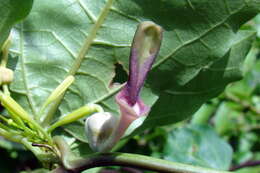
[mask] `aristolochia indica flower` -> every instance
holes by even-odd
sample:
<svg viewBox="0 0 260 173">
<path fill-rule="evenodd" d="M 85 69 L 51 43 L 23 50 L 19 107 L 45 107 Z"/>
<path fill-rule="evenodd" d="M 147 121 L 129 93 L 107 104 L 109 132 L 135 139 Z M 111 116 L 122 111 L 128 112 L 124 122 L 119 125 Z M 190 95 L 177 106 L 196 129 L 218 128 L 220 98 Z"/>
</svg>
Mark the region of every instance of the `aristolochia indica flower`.
<svg viewBox="0 0 260 173">
<path fill-rule="evenodd" d="M 144 104 L 139 95 L 140 91 L 143 86 L 148 73 L 159 51 L 161 43 L 162 37 L 162 28 L 154 23 L 152 22 L 142 22 L 138 27 L 133 40 L 130 56 L 129 63 L 129 77 L 127 82 L 123 89 L 116 95 L 116 101 L 120 107 L 121 115 L 121 119 L 119 125 L 118 134 L 119 132 L 118 139 L 122 136 L 129 125 L 135 120 L 141 116 L 147 115 L 150 109 L 149 107 Z"/>
<path fill-rule="evenodd" d="M 93 150 L 101 152 L 109 151 L 120 139 L 124 134 L 126 130 L 132 122 L 141 116 L 147 115 L 150 109 L 149 107 L 144 104 L 139 95 L 141 89 L 143 85 L 149 71 L 159 51 L 161 43 L 162 37 L 162 28 L 152 22 L 142 22 L 138 27 L 133 40 L 130 57 L 129 73 L 129 77 L 127 82 L 123 89 L 116 95 L 116 101 L 119 106 L 121 114 L 120 120 L 114 118 L 114 116 L 108 113 L 104 112 L 95 114 L 90 117 L 86 120 L 85 126 L 90 146 Z"/>
</svg>

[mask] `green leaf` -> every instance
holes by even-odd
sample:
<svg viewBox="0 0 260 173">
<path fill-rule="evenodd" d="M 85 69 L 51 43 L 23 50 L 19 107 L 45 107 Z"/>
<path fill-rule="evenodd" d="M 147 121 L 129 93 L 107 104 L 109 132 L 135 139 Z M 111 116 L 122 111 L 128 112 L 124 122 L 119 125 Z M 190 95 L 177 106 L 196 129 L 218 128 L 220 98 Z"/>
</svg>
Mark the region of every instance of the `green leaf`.
<svg viewBox="0 0 260 173">
<path fill-rule="evenodd" d="M 24 107 L 35 117 L 44 101 L 55 87 L 59 85 L 72 70 L 75 60 L 79 55 L 80 50 L 84 48 L 83 43 L 89 38 L 90 30 L 99 31 L 97 37 L 91 42 L 92 46 L 88 49 L 87 54 L 84 58 L 80 68 L 75 74 L 76 80 L 67 93 L 60 108 L 62 115 L 66 114 L 79 107 L 87 103 L 94 102 L 100 102 L 113 95 L 114 91 L 109 87 L 115 74 L 114 69 L 114 65 L 116 62 L 114 54 L 114 49 L 121 47 L 129 47 L 131 42 L 131 33 L 135 31 L 136 21 L 129 29 L 129 33 L 125 34 L 121 33 L 121 38 L 124 34 L 124 40 L 118 38 L 112 39 L 111 36 L 113 29 L 111 29 L 113 16 L 95 30 L 100 15 L 110 11 L 109 9 L 104 12 L 102 10 L 106 4 L 105 0 L 97 3 L 91 3 L 80 1 L 76 1 L 72 4 L 65 0 L 54 1 L 50 0 L 44 1 L 36 0 L 31 13 L 26 21 L 18 25 L 14 29 L 14 36 L 16 41 L 13 46 L 11 52 L 19 54 L 19 61 L 17 65 L 15 76 L 15 80 L 12 86 L 12 90 L 18 94 L 17 98 Z M 121 20 L 121 26 L 125 18 L 119 14 L 118 16 Z M 92 33 L 91 36 L 96 35 Z"/>
<path fill-rule="evenodd" d="M 241 79 L 241 66 L 243 61 L 251 46 L 252 41 L 255 37 L 255 33 L 249 32 L 239 32 L 235 40 L 234 40 L 232 48 L 226 53 L 227 54 L 210 65 L 203 68 L 197 75 L 197 76 L 190 81 L 186 84 L 182 86 L 177 85 L 165 90 L 160 92 L 160 98 L 152 108 L 151 112 L 148 117 L 144 122 L 142 128 L 158 125 L 163 125 L 173 123 L 184 119 L 196 112 L 200 107 L 203 103 L 216 96 L 220 94 L 225 88 L 228 83 Z M 163 77 L 159 78 L 162 79 Z"/>
<path fill-rule="evenodd" d="M 11 29 L 15 23 L 16 24 L 19 21 L 23 19 L 27 16 L 31 9 L 32 8 L 33 0 L 0 0 L 0 14 L 1 18 L 0 23 L 0 49 L 7 38 Z"/>
<path fill-rule="evenodd" d="M 88 143 L 86 142 L 88 142 L 87 139 L 85 132 L 84 125 L 83 123 L 77 122 L 75 123 L 69 124 L 64 127 L 66 128 L 64 128 L 66 132 L 67 132 L 73 136 L 80 141 Z"/>
<path fill-rule="evenodd" d="M 120 89 L 111 87 L 115 73 L 115 64 L 122 64 L 127 70 L 130 46 L 136 27 L 140 21 L 151 20 L 163 27 L 165 29 L 162 48 L 146 85 L 151 92 L 143 97 L 144 101 L 151 105 L 159 98 L 144 124 L 143 128 L 177 122 L 191 115 L 207 100 L 215 96 L 222 91 L 227 83 L 240 79 L 240 72 L 237 68 L 241 63 L 249 48 L 254 34 L 245 32 L 237 34 L 238 28 L 244 23 L 257 14 L 260 9 L 260 0 L 236 0 L 218 0 L 211 2 L 204 0 L 189 0 L 185 1 L 173 0 L 166 1 L 136 0 L 101 0 L 97 1 L 85 0 L 72 1 L 62 0 L 35 0 L 32 11 L 26 20 L 15 27 L 13 33 L 14 43 L 10 52 L 20 57 L 15 72 L 15 80 L 11 85 L 12 94 L 23 107 L 33 116 L 37 116 L 44 101 L 57 86 L 70 74 L 74 74 L 76 79 L 66 94 L 59 108 L 60 114 L 64 115 L 81 106 L 88 103 L 100 103 L 106 110 L 114 113 L 118 112 L 113 96 Z"/>
<path fill-rule="evenodd" d="M 168 137 L 167 142 L 164 149 L 164 158 L 168 160 L 184 163 L 202 166 L 205 167 L 213 168 L 221 170 L 228 170 L 231 163 L 232 157 L 232 150 L 231 146 L 219 137 L 214 130 L 210 126 L 198 125 L 192 125 L 187 127 L 186 127 L 175 130 L 169 133 Z"/>
<path fill-rule="evenodd" d="M 74 142 L 71 146 L 71 150 L 75 156 L 80 157 L 88 157 L 86 156 L 93 153 L 93 152 L 89 146 L 88 144 L 80 142 L 81 141 L 78 141 Z"/>
</svg>

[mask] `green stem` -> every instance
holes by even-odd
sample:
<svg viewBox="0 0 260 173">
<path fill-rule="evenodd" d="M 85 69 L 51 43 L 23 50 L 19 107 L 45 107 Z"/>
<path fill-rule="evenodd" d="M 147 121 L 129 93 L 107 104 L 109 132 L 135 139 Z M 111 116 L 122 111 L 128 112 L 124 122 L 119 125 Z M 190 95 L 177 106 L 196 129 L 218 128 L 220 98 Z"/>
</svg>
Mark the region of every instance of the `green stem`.
<svg viewBox="0 0 260 173">
<path fill-rule="evenodd" d="M 28 123 L 29 124 L 30 124 L 44 136 L 50 145 L 53 145 L 52 139 L 50 135 L 33 119 L 29 116 L 29 115 L 14 99 L 8 95 L 6 95 L 1 92 L 0 93 L 0 98 L 2 105 L 11 113 L 15 115 L 13 116 L 19 119 L 22 119 Z"/>
<path fill-rule="evenodd" d="M 147 156 L 135 154 L 123 153 L 104 153 L 91 155 L 86 158 L 74 159 L 73 155 L 70 150 L 68 144 L 64 141 L 62 137 L 57 136 L 53 138 L 60 152 L 61 156 L 60 155 L 63 165 L 64 169 L 65 169 L 69 172 L 75 173 L 79 173 L 85 170 L 96 167 L 109 166 L 122 166 L 133 167 L 163 173 L 231 173 L 226 171 L 219 171 L 211 169 L 195 166 L 179 163 L 168 161 Z"/>
<path fill-rule="evenodd" d="M 56 128 L 63 125 L 71 123 L 86 116 L 96 112 L 103 112 L 103 110 L 101 106 L 94 104 L 88 104 L 90 105 L 86 105 L 78 109 L 67 115 L 63 117 L 48 128 L 48 133 L 50 133 Z"/>
<path fill-rule="evenodd" d="M 37 156 L 39 152 L 38 150 L 37 152 L 37 148 L 32 146 L 31 142 L 30 144 L 25 138 L 21 140 L 21 142 L 26 148 L 32 152 L 33 152 L 34 155 L 39 159 Z"/>
<path fill-rule="evenodd" d="M 0 122 L 0 128 L 8 132 L 11 130 L 10 128 Z"/>
<path fill-rule="evenodd" d="M 55 103 L 56 100 L 63 96 L 66 91 L 73 82 L 74 81 L 74 77 L 72 76 L 68 76 L 62 83 L 58 85 L 58 86 L 50 95 L 46 100 L 42 106 L 39 112 L 39 113 L 38 117 L 37 115 L 38 121 L 42 115 L 42 122 L 43 126 L 49 125 L 49 124 L 53 117 L 54 113 L 48 111 L 46 115 L 43 116 L 45 110 L 48 106 L 49 104 L 54 103 Z"/>
<path fill-rule="evenodd" d="M 15 123 L 16 122 L 12 120 L 14 119 L 9 119 L 5 117 L 2 115 L 0 115 L 0 120 L 2 120 L 3 121 L 11 127 L 21 130 L 24 130 L 32 134 L 34 134 L 34 132 L 23 124 L 24 125 L 22 125 Z"/>
<path fill-rule="evenodd" d="M 40 131 L 46 139 L 48 141 L 49 145 L 54 146 L 54 144 L 50 135 L 36 122 L 34 120 L 33 122 L 29 122 L 35 127 L 36 127 L 36 129 Z"/>
<path fill-rule="evenodd" d="M 54 114 L 55 116 L 56 111 L 58 108 L 58 106 L 61 100 L 64 96 L 65 93 L 64 93 L 55 101 L 45 110 L 43 110 L 43 112 L 47 110 L 47 113 L 45 115 L 42 120 L 39 121 L 43 123 L 41 123 L 43 127 L 44 127 L 48 126 L 53 118 Z"/>
<path fill-rule="evenodd" d="M 105 154 L 100 154 L 92 156 L 86 159 L 78 160 L 71 162 L 71 167 L 67 167 L 67 169 L 72 171 L 76 173 L 88 169 L 96 167 L 107 166 L 123 166 L 139 168 L 162 173 L 162 172 L 167 173 L 229 173 L 225 171 L 219 171 L 211 169 L 195 166 L 180 163 L 172 162 L 164 160 L 136 154 L 120 153 L 107 153 Z"/>
<path fill-rule="evenodd" d="M 113 1 L 114 0 L 108 0 L 105 6 L 101 12 L 100 16 L 99 16 L 97 21 L 93 27 L 89 35 L 85 41 L 81 49 L 77 58 L 70 71 L 69 70 L 69 75 L 75 75 L 78 69 L 79 69 L 82 62 L 92 43 L 95 38 L 99 28 L 100 28 L 106 17 L 112 5 Z"/>
<path fill-rule="evenodd" d="M 5 129 L 1 129 L 0 127 L 0 136 L 1 136 L 9 140 L 17 143 L 21 143 L 22 136 L 19 136 L 4 130 Z"/>
<path fill-rule="evenodd" d="M 21 141 L 21 143 L 37 157 L 37 159 L 43 163 L 57 163 L 58 161 L 57 157 L 51 153 L 47 153 L 43 152 L 42 151 L 40 148 L 33 146 L 31 142 L 28 142 L 24 137 Z"/>
<path fill-rule="evenodd" d="M 206 124 L 212 115 L 215 111 L 217 107 L 216 105 L 210 104 L 204 104 L 193 116 L 192 120 L 192 124 Z"/>
<path fill-rule="evenodd" d="M 0 96 L 1 104 L 7 109 L 10 114 L 11 118 L 21 127 L 24 128 L 26 127 L 23 121 L 22 120 L 24 116 L 24 119 L 27 115 L 28 114 L 24 111 L 23 110 L 9 95 L 6 95 L 0 91 Z"/>
<path fill-rule="evenodd" d="M 10 95 L 10 92 L 7 84 L 4 84 L 3 87 L 4 92 L 6 95 Z"/>
<path fill-rule="evenodd" d="M 246 108 L 249 108 L 249 110 L 258 115 L 260 114 L 260 111 L 245 100 L 242 100 L 234 95 L 227 92 L 226 91 L 225 96 L 226 98 L 243 106 Z"/>
</svg>

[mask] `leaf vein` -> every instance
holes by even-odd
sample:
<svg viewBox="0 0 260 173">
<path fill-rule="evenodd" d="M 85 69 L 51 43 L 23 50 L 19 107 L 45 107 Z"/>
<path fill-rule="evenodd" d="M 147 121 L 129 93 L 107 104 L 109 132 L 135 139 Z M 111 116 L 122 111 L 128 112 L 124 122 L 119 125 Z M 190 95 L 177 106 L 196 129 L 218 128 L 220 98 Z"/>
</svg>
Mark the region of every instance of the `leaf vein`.
<svg viewBox="0 0 260 173">
<path fill-rule="evenodd" d="M 221 88 L 223 88 L 223 86 L 219 87 L 211 88 L 210 89 L 203 91 L 197 92 L 199 91 L 177 91 L 165 90 L 165 93 L 173 95 L 197 95 L 206 94 L 211 92 L 215 90 L 217 90 Z"/>
<path fill-rule="evenodd" d="M 110 65 L 105 63 L 104 62 L 89 56 L 85 57 L 89 60 L 94 61 L 100 64 L 102 64 L 102 65 L 107 67 L 108 69 Z"/>
<path fill-rule="evenodd" d="M 98 81 L 102 83 L 102 84 L 105 88 L 107 92 L 109 92 L 109 88 L 107 86 L 105 82 L 96 76 L 92 74 L 86 72 L 80 71 L 79 70 L 76 74 L 88 76 L 94 78 Z"/>
<path fill-rule="evenodd" d="M 119 112 L 117 110 L 113 109 L 107 104 L 104 102 L 98 103 L 103 106 L 101 107 L 104 107 L 110 110 L 109 112 Z"/>
<path fill-rule="evenodd" d="M 83 4 L 81 0 L 76 0 L 85 13 L 90 19 L 93 23 L 96 23 L 97 19 L 95 15 L 91 13 L 89 9 Z"/>
<path fill-rule="evenodd" d="M 142 21 L 140 20 L 139 19 L 132 16 L 130 16 L 126 14 L 118 9 L 114 7 L 112 7 L 111 10 L 112 11 L 123 16 L 133 20 L 139 23 Z"/>
<path fill-rule="evenodd" d="M 116 47 L 120 48 L 125 47 L 131 47 L 131 45 L 129 44 L 119 44 L 111 43 L 100 40 L 94 40 L 93 43 L 95 45 L 103 45 L 112 47 Z"/>
<path fill-rule="evenodd" d="M 215 29 L 225 24 L 229 18 L 233 15 L 237 13 L 245 7 L 246 6 L 242 6 L 241 8 L 237 10 L 217 24 L 211 28 L 207 30 L 203 33 L 197 37 L 188 41 L 187 41 L 183 44 L 179 46 L 175 49 L 169 54 L 167 55 L 163 58 L 158 61 L 154 64 L 153 69 L 158 67 L 160 65 L 166 61 L 171 57 L 177 53 L 179 51 L 189 45 L 197 41 L 202 38 Z M 175 59 L 175 61 L 176 61 L 183 65 L 188 66 L 184 64 Z"/>
<path fill-rule="evenodd" d="M 33 101 L 28 85 L 28 81 L 26 75 L 27 72 L 26 71 L 24 55 L 23 41 L 24 37 L 23 32 L 23 23 L 21 23 L 20 36 L 20 47 L 21 57 L 20 55 L 21 60 L 22 76 L 23 80 L 21 81 L 23 81 L 26 92 L 26 97 L 28 101 L 28 103 L 31 109 L 34 116 L 36 116 L 36 112 L 34 104 L 36 104 Z"/>
<path fill-rule="evenodd" d="M 210 46 L 203 40 L 202 39 L 201 37 L 199 40 L 202 44 L 203 46 L 209 50 L 211 50 Z"/>
<path fill-rule="evenodd" d="M 191 1 L 190 0 L 186 0 L 187 3 L 190 8 L 194 11 L 196 10 Z"/>
<path fill-rule="evenodd" d="M 94 100 L 91 102 L 89 103 L 99 103 L 103 101 L 116 93 L 121 89 L 123 88 L 124 84 L 123 84 L 117 88 L 110 90 L 106 95 L 102 95 L 104 96 L 97 98 L 99 99 Z"/>
<path fill-rule="evenodd" d="M 94 39 L 95 39 L 97 33 L 99 29 L 103 23 L 105 19 L 108 14 L 111 7 L 113 3 L 113 0 L 108 0 L 100 15 L 97 20 L 97 21 L 94 25 L 88 36 L 85 41 L 76 59 L 76 60 L 71 68 L 69 74 L 67 75 L 75 75 L 78 70 L 79 69 L 82 62 L 84 58 L 92 44 Z"/>
<path fill-rule="evenodd" d="M 66 46 L 58 36 L 56 33 L 52 32 L 51 33 L 56 40 L 63 46 L 74 59 L 76 58 L 76 55 Z"/>
<path fill-rule="evenodd" d="M 68 90 L 76 95 L 83 100 L 84 100 L 83 96 L 77 91 L 73 89 L 70 87 L 69 86 Z"/>
</svg>

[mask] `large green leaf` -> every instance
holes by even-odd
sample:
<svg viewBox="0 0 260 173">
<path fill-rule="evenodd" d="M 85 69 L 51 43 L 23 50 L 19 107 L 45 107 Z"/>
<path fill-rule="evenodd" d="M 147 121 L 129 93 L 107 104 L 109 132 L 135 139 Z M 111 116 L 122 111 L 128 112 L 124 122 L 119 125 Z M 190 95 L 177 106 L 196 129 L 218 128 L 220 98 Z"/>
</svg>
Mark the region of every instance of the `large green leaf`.
<svg viewBox="0 0 260 173">
<path fill-rule="evenodd" d="M 98 0 L 94 1 L 90 0 L 35 0 L 33 9 L 27 20 L 15 27 L 13 34 L 14 43 L 11 52 L 19 56 L 18 65 L 15 72 L 15 80 L 11 88 L 15 97 L 33 116 L 37 116 L 40 108 L 44 101 L 53 89 L 69 74 L 75 74 L 76 80 L 65 96 L 59 109 L 63 115 L 87 103 L 99 103 L 107 110 L 116 113 L 117 107 L 112 96 L 119 90 L 110 87 L 115 74 L 115 64 L 120 63 L 127 69 L 130 46 L 137 24 L 145 20 L 151 20 L 162 26 L 165 30 L 162 47 L 160 54 L 149 76 L 146 92 L 143 92 L 145 102 L 151 105 L 160 96 L 147 120 L 144 127 L 173 123 L 185 118 L 197 110 L 204 101 L 215 96 L 224 89 L 226 84 L 240 78 L 240 73 L 237 69 L 249 49 L 253 33 L 237 33 L 238 28 L 249 19 L 256 15 L 260 8 L 260 0 L 217 0 L 213 1 L 199 0 L 189 0 L 185 1 L 173 0 L 164 1 L 144 0 L 114 0 Z M 79 68 L 74 65 L 77 58 L 82 56 L 81 51 L 86 52 Z"/>
<path fill-rule="evenodd" d="M 230 166 L 232 158 L 232 150 L 231 146 L 219 137 L 213 129 L 209 126 L 198 125 L 194 125 L 175 130 L 168 134 L 167 142 L 164 149 L 164 158 L 168 160 L 184 163 L 196 165 L 223 170 L 228 170 Z"/>
<path fill-rule="evenodd" d="M 0 49 L 7 38 L 11 29 L 15 23 L 23 19 L 27 16 L 31 9 L 33 2 L 33 0 L 0 0 L 0 43 Z"/>
</svg>

